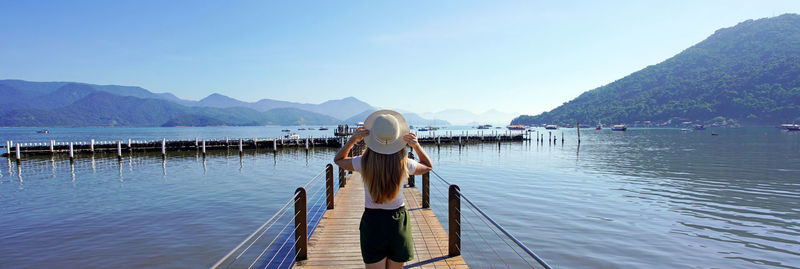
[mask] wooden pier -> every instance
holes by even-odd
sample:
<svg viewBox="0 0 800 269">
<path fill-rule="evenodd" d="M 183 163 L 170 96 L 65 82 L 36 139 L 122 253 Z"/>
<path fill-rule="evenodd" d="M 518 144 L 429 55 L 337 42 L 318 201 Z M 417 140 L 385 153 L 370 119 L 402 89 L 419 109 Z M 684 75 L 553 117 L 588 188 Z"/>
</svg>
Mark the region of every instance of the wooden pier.
<svg viewBox="0 0 800 269">
<path fill-rule="evenodd" d="M 361 256 L 358 226 L 364 209 L 364 185 L 358 172 L 347 176 L 345 187 L 339 189 L 334 202 L 335 207 L 326 211 L 316 229 L 308 241 L 307 259 L 295 262 L 295 268 L 364 268 L 364 264 Z M 414 242 L 414 259 L 406 263 L 404 267 L 435 268 L 469 268 L 461 255 L 449 256 L 448 234 L 438 220 L 431 208 L 424 208 L 420 191 L 415 187 L 406 185 L 402 189 L 412 225 L 412 234 Z"/>
<path fill-rule="evenodd" d="M 315 147 L 338 148 L 342 146 L 346 137 L 309 137 L 305 138 L 253 138 L 219 139 L 169 140 L 165 138 L 158 140 L 136 140 L 130 139 L 106 141 L 97 141 L 93 139 L 86 141 L 72 141 L 68 142 L 51 140 L 47 142 L 20 143 L 15 141 L 6 141 L 0 148 L 6 148 L 6 152 L 0 156 L 20 160 L 25 156 L 66 154 L 71 158 L 81 154 L 92 154 L 98 152 L 113 153 L 121 157 L 123 152 L 143 151 L 160 152 L 164 156 L 173 151 L 199 151 L 204 153 L 208 150 L 237 150 L 241 153 L 245 150 L 259 149 L 276 150 L 287 148 L 301 148 L 310 149 Z M 478 143 L 493 143 L 530 140 L 530 135 L 525 133 L 497 132 L 498 133 L 463 135 L 455 135 L 451 133 L 443 136 L 435 135 L 420 135 L 419 142 L 423 144 L 450 145 L 464 145 Z"/>
</svg>

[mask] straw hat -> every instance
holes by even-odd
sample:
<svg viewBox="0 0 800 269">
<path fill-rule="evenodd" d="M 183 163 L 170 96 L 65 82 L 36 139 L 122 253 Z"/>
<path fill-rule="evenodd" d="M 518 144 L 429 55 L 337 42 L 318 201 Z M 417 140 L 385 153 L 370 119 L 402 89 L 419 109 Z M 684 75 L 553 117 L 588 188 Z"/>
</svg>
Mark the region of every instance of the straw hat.
<svg viewBox="0 0 800 269">
<path fill-rule="evenodd" d="M 398 112 L 391 110 L 378 110 L 368 116 L 364 123 L 364 128 L 370 131 L 369 136 L 364 138 L 366 145 L 372 150 L 377 153 L 384 154 L 393 154 L 404 148 L 407 144 L 403 139 L 403 135 L 407 134 L 410 130 L 405 118 Z"/>
</svg>

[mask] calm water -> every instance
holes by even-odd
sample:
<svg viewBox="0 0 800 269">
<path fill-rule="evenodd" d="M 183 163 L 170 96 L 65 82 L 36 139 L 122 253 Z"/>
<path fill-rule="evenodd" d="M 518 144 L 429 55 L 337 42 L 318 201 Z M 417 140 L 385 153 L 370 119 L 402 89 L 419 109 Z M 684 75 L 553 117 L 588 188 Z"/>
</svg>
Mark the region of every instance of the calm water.
<svg viewBox="0 0 800 269">
<path fill-rule="evenodd" d="M 582 130 L 582 143 L 578 149 L 573 128 L 553 132 L 566 137 L 565 144 L 531 143 L 475 144 L 460 148 L 456 146 L 426 147 L 440 176 L 461 187 L 461 191 L 556 268 L 800 268 L 800 135 L 771 128 L 743 128 L 739 129 L 715 129 L 685 133 L 675 129 L 633 129 L 626 132 Z M 292 196 L 294 189 L 316 176 L 333 157 L 334 150 L 317 149 L 310 151 L 248 151 L 241 157 L 234 152 L 215 151 L 205 158 L 193 152 L 173 153 L 163 163 L 160 156 L 133 152 L 121 160 L 100 154 L 70 162 L 62 157 L 25 159 L 20 166 L 4 159 L 0 169 L 0 260 L 5 268 L 76 267 L 208 267 L 276 212 Z M 215 128 L 52 129 L 49 135 L 35 134 L 35 129 L 0 129 L 0 141 L 34 142 L 51 140 L 167 139 L 276 137 L 282 127 L 227 127 Z M 521 262 L 510 249 L 464 206 L 464 251 L 467 262 L 477 267 L 506 267 L 517 267 Z M 433 177 L 432 205 L 442 219 L 446 186 Z M 324 136 L 330 131 L 299 131 L 302 136 Z M 509 260 L 495 260 L 494 251 L 505 255 Z"/>
</svg>

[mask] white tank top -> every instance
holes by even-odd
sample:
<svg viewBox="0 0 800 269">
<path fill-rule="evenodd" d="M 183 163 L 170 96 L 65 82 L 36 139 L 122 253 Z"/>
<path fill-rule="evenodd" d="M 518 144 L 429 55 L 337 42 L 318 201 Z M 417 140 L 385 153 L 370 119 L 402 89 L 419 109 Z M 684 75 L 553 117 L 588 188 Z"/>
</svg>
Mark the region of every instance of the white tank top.
<svg viewBox="0 0 800 269">
<path fill-rule="evenodd" d="M 375 209 L 384 209 L 389 210 L 396 209 L 405 205 L 404 202 L 402 188 L 398 190 L 398 194 L 393 200 L 383 203 L 379 204 L 374 202 L 368 190 L 368 187 L 365 182 L 365 207 Z M 414 172 L 416 169 L 418 162 L 412 159 L 407 159 L 406 165 L 407 171 L 407 175 L 403 175 L 406 177 Z M 361 161 L 361 156 L 358 156 L 351 159 L 353 167 L 355 171 L 360 173 L 362 172 Z"/>
</svg>

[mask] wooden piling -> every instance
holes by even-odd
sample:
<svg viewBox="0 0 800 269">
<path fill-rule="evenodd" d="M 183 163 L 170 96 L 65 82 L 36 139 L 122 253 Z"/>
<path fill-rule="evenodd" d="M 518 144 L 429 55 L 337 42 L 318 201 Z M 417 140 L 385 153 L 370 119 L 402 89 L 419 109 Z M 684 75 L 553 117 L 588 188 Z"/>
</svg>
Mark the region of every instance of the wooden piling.
<svg viewBox="0 0 800 269">
<path fill-rule="evenodd" d="M 121 161 L 122 156 L 121 141 L 117 141 L 117 156 Z"/>
<path fill-rule="evenodd" d="M 165 157 L 166 155 L 166 139 L 164 138 L 162 138 L 161 149 L 162 157 Z"/>
<path fill-rule="evenodd" d="M 448 216 L 448 228 L 449 232 L 448 243 L 449 241 L 448 252 L 449 256 L 457 256 L 461 254 L 461 235 L 460 196 L 459 187 L 454 184 L 449 186 L 449 192 L 448 203 L 449 207 Z"/>
<path fill-rule="evenodd" d="M 7 140 L 6 142 L 6 146 L 7 154 L 10 158 L 11 155 L 11 146 L 10 141 Z M 52 144 L 51 146 L 51 152 L 52 150 Z"/>
<path fill-rule="evenodd" d="M 15 149 L 16 158 L 18 161 L 21 160 L 21 156 L 20 145 L 21 144 L 17 143 Z"/>
<path fill-rule="evenodd" d="M 277 151 L 277 140 L 273 140 L 273 151 Z"/>
<path fill-rule="evenodd" d="M 580 134 L 580 125 L 578 120 L 577 125 L 577 129 L 578 143 L 582 142 L 581 141 Z"/>
<path fill-rule="evenodd" d="M 69 156 L 70 160 L 74 159 L 74 153 L 73 146 L 73 142 L 70 142 L 69 145 Z"/>
<path fill-rule="evenodd" d="M 426 173 L 422 175 L 422 208 L 430 208 L 430 172 L 426 172 Z"/>
<path fill-rule="evenodd" d="M 296 189 L 295 202 L 295 227 L 298 227 L 295 231 L 295 245 L 296 261 L 300 261 L 308 259 L 307 250 L 308 250 L 307 243 L 307 221 L 306 190 L 301 187 Z"/>
<path fill-rule="evenodd" d="M 238 147 L 240 155 L 242 152 L 243 154 L 243 140 L 241 139 L 239 139 L 239 142 Z"/>
<path fill-rule="evenodd" d="M 202 143 L 202 154 L 205 155 L 206 153 L 206 140 L 203 140 Z"/>
<path fill-rule="evenodd" d="M 407 181 L 408 181 L 408 187 L 415 187 L 415 177 L 413 174 L 409 174 Z M 414 155 L 412 151 L 409 151 L 408 154 L 407 158 L 412 160 L 414 159 Z"/>
<path fill-rule="evenodd" d="M 345 171 L 343 168 L 339 167 L 338 169 L 339 175 L 339 188 L 345 187 L 346 185 L 346 176 Z"/>
<path fill-rule="evenodd" d="M 327 164 L 326 169 L 326 199 L 327 209 L 334 209 L 334 199 L 333 178 L 333 165 L 331 164 Z"/>
<path fill-rule="evenodd" d="M 94 153 L 94 149 L 95 141 L 96 140 L 92 139 L 90 141 L 90 149 L 92 153 Z"/>
<path fill-rule="evenodd" d="M 127 143 L 128 149 L 132 151 L 132 145 L 131 141 L 132 142 L 130 138 L 128 140 L 128 145 Z"/>
<path fill-rule="evenodd" d="M 257 149 L 257 142 L 256 137 L 253 137 L 254 149 Z"/>
</svg>

